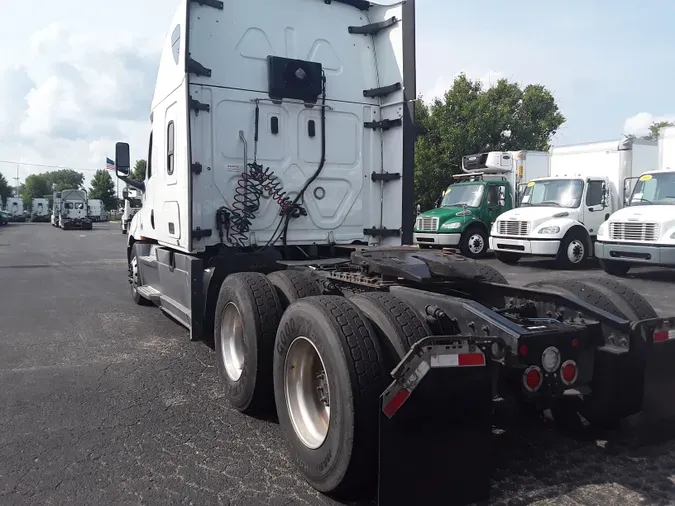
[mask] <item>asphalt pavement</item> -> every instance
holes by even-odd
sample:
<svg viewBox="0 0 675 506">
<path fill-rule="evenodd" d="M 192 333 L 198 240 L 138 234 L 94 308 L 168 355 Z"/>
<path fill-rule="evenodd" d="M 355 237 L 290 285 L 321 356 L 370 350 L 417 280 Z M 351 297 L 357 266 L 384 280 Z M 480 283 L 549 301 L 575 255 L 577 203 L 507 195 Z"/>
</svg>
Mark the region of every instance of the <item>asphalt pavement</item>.
<svg viewBox="0 0 675 506">
<path fill-rule="evenodd" d="M 289 462 L 278 425 L 245 416 L 228 406 L 217 377 L 213 351 L 203 343 L 190 342 L 187 331 L 154 308 L 143 308 L 132 303 L 126 278 L 125 239 L 116 223 L 95 224 L 92 231 L 63 231 L 48 224 L 25 223 L 0 228 L 0 504 L 158 504 L 297 505 L 337 504 L 308 487 Z M 633 505 L 675 502 L 675 443 L 668 442 L 652 447 L 624 448 L 565 436 L 549 426 L 537 423 L 508 437 L 495 437 L 492 504 Z M 675 313 L 666 299 L 674 294 L 675 276 L 666 270 L 641 270 L 627 281 L 650 301 L 660 314 Z M 565 276 L 539 261 L 527 261 L 521 266 L 504 268 L 494 260 L 486 260 L 502 270 L 511 283 L 520 284 L 552 276 Z M 588 272 L 600 275 L 590 264 Z"/>
</svg>

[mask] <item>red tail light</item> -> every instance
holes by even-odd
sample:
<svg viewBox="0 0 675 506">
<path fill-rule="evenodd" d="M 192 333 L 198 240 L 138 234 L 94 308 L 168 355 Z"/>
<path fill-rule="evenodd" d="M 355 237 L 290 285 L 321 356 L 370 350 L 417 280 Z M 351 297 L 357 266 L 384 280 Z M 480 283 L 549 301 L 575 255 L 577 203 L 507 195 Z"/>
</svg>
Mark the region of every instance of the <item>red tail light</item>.
<svg viewBox="0 0 675 506">
<path fill-rule="evenodd" d="M 573 384 L 576 380 L 578 375 L 578 370 L 577 365 L 573 360 L 568 360 L 562 364 L 561 369 L 561 377 L 562 381 L 565 385 L 569 385 Z"/>
<path fill-rule="evenodd" d="M 543 376 L 542 372 L 540 368 L 536 366 L 529 366 L 525 371 L 523 375 L 523 383 L 527 391 L 533 392 L 539 389 L 543 381 Z"/>
</svg>

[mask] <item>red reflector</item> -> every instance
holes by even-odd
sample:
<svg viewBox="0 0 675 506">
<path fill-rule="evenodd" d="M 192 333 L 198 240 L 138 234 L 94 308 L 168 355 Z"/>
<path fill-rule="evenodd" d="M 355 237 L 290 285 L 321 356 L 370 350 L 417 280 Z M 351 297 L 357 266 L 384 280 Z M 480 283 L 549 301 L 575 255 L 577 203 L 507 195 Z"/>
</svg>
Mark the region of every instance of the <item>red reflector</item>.
<svg viewBox="0 0 675 506">
<path fill-rule="evenodd" d="M 561 369 L 562 380 L 568 384 L 572 383 L 575 379 L 576 373 L 576 365 L 572 363 L 566 363 Z"/>
<path fill-rule="evenodd" d="M 460 354 L 458 357 L 458 366 L 474 366 L 485 365 L 485 356 L 481 353 L 470 353 L 468 354 Z"/>
<path fill-rule="evenodd" d="M 408 389 L 402 388 L 389 402 L 386 406 L 383 407 L 383 411 L 388 417 L 392 417 L 400 408 L 410 395 L 411 393 Z"/>
<path fill-rule="evenodd" d="M 533 390 L 537 388 L 541 381 L 541 375 L 539 371 L 535 369 L 531 369 L 531 370 L 527 372 L 525 380 L 527 387 Z"/>
<path fill-rule="evenodd" d="M 572 347 L 577 348 L 579 345 L 579 340 L 576 338 L 574 338 L 571 343 Z"/>
<path fill-rule="evenodd" d="M 654 340 L 654 342 L 660 342 L 667 341 L 669 338 L 669 331 L 665 330 L 661 330 L 663 331 L 655 331 L 653 336 Z"/>
<path fill-rule="evenodd" d="M 519 351 L 520 355 L 525 356 L 527 355 L 528 351 L 528 347 L 525 345 L 521 345 L 519 349 Z"/>
</svg>

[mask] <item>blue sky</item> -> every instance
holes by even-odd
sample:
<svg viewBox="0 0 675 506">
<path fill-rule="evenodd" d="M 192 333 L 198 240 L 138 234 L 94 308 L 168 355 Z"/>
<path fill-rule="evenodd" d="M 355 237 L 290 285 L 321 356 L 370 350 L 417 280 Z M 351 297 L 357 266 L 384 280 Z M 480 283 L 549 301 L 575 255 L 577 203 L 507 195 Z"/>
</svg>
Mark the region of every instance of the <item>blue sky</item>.
<svg viewBox="0 0 675 506">
<path fill-rule="evenodd" d="M 472 2 L 451 2 L 439 0 L 420 0 L 418 6 L 417 27 L 418 53 L 418 82 L 423 93 L 427 82 L 440 78 L 441 85 L 449 83 L 456 72 L 463 69 L 473 76 L 498 75 L 524 84 L 541 82 L 551 90 L 567 120 L 555 142 L 567 144 L 620 137 L 627 119 L 641 113 L 657 116 L 675 116 L 675 67 L 672 60 L 675 54 L 675 2 L 649 0 L 642 3 L 623 1 L 606 2 L 570 0 L 563 2 L 537 2 L 529 0 L 510 2 L 487 0 Z M 628 123 L 629 129 L 643 125 L 648 118 L 643 116 Z"/>
<path fill-rule="evenodd" d="M 555 145 L 619 138 L 624 132 L 641 134 L 653 119 L 675 119 L 675 106 L 671 84 L 675 82 L 675 25 L 675 1 L 647 0 L 643 2 L 572 0 L 563 2 L 417 0 L 418 91 L 428 97 L 442 93 L 461 70 L 489 84 L 502 76 L 522 84 L 541 83 L 551 90 L 567 120 L 554 140 Z M 0 0 L 0 19 L 11 20 L 0 33 L 0 46 L 13 49 L 0 52 L 0 159 L 87 169 L 88 176 L 101 167 L 122 132 L 131 141 L 133 157 L 143 158 L 148 134 L 147 110 L 157 67 L 157 50 L 170 24 L 174 0 L 121 0 L 100 3 L 94 11 L 89 0 L 63 0 L 43 3 L 37 11 L 33 3 L 22 0 Z M 17 166 L 0 162 L 0 170 L 9 178 L 14 177 Z M 22 164 L 20 178 L 45 169 Z"/>
</svg>

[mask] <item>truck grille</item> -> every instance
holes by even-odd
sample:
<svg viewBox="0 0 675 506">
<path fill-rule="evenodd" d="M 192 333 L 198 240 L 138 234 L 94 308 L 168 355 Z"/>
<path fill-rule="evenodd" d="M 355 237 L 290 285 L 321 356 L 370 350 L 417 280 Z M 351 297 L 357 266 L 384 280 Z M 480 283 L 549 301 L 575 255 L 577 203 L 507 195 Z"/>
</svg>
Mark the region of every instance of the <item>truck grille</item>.
<svg viewBox="0 0 675 506">
<path fill-rule="evenodd" d="M 498 235 L 517 236 L 524 236 L 528 235 L 530 230 L 530 226 L 529 222 L 523 221 L 506 221 L 500 220 L 497 225 Z"/>
<path fill-rule="evenodd" d="M 438 230 L 439 218 L 435 217 L 418 217 L 416 222 L 416 226 L 417 230 L 422 231 L 435 232 Z"/>
<path fill-rule="evenodd" d="M 609 227 L 610 240 L 638 241 L 643 242 L 652 242 L 658 240 L 660 228 L 658 223 L 616 222 L 610 222 Z"/>
</svg>

